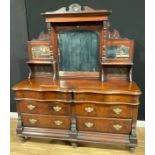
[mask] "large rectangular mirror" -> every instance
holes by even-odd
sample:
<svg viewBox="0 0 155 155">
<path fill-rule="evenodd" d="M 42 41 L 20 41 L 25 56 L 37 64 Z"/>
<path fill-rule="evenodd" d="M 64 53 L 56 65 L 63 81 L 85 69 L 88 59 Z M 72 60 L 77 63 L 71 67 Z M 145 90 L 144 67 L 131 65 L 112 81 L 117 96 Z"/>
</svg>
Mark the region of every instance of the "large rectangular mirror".
<svg viewBox="0 0 155 155">
<path fill-rule="evenodd" d="M 71 31 L 66 31 L 60 32 L 58 36 L 59 50 L 59 69 L 60 71 L 64 71 L 79 72 L 77 71 L 84 72 L 95 72 L 99 71 L 99 53 L 100 36 L 99 32 L 84 30 L 69 30 Z"/>
</svg>

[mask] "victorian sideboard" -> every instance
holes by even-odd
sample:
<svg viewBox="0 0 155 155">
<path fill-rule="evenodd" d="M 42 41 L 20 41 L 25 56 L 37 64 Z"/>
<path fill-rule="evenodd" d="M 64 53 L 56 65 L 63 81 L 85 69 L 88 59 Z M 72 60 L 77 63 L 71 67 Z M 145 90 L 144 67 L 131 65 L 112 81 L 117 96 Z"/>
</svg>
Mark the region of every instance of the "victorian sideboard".
<svg viewBox="0 0 155 155">
<path fill-rule="evenodd" d="M 132 79 L 132 74 L 134 50 L 134 41 L 127 38 L 122 38 L 117 30 L 110 32 L 109 28 L 110 26 L 108 18 L 112 11 L 108 10 L 95 10 L 87 6 L 82 7 L 78 4 L 71 4 L 68 8 L 64 7 L 56 11 L 42 13 L 47 24 L 48 34 L 42 32 L 38 38 L 27 42 L 29 59 L 27 63 L 29 70 L 28 78 L 18 83 L 12 88 L 15 93 L 15 97 L 18 115 L 17 134 L 23 141 L 27 137 L 54 139 L 70 141 L 73 146 L 76 146 L 78 142 L 85 142 L 109 144 L 121 144 L 128 146 L 130 150 L 134 150 L 137 144 L 136 129 L 136 124 L 138 112 L 139 98 L 141 92 L 137 85 Z"/>
</svg>

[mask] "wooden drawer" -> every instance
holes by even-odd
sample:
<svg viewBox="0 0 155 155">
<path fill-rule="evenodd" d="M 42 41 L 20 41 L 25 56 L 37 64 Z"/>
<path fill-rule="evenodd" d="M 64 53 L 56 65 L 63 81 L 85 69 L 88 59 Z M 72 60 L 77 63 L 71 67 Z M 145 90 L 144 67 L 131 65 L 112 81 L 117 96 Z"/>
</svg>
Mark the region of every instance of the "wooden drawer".
<svg viewBox="0 0 155 155">
<path fill-rule="evenodd" d="M 83 103 L 76 103 L 75 107 L 75 111 L 76 115 L 83 116 L 89 116 L 106 117 L 123 118 L 131 118 L 132 116 L 132 106 L 128 105 L 119 105 L 103 104 L 95 104 L 87 103 L 89 104 Z"/>
<path fill-rule="evenodd" d="M 77 126 L 78 130 L 85 131 L 103 132 L 110 133 L 128 134 L 131 132 L 131 119 L 120 119 L 104 118 L 95 118 L 91 117 L 93 118 L 87 117 L 77 117 Z"/>
<path fill-rule="evenodd" d="M 22 118 L 23 124 L 25 127 L 33 127 L 48 128 L 66 129 L 70 129 L 70 117 L 66 116 L 61 116 L 49 115 L 51 116 L 47 115 L 43 115 L 27 114 L 22 114 Z"/>
<path fill-rule="evenodd" d="M 76 93 L 75 92 L 74 97 L 75 102 L 82 102 L 82 101 L 90 103 L 96 102 L 100 103 L 107 102 L 112 102 L 116 103 L 117 102 L 130 103 L 135 104 L 133 103 L 138 103 L 138 97 L 136 96 L 127 95 L 123 94 L 125 95 L 121 94 L 123 95 L 119 94 L 105 94 L 89 93 Z"/>
<path fill-rule="evenodd" d="M 70 103 L 56 102 L 45 102 L 29 101 L 19 101 L 21 102 L 17 102 L 18 111 L 23 113 L 38 114 L 45 114 L 62 115 L 70 115 Z"/>
<path fill-rule="evenodd" d="M 71 93 L 69 92 L 64 92 L 48 91 L 44 92 L 34 91 L 20 90 L 22 91 L 16 91 L 16 97 L 17 99 L 24 98 L 30 99 L 43 100 L 49 100 L 56 101 L 54 100 L 66 101 L 70 101 L 72 100 Z"/>
</svg>

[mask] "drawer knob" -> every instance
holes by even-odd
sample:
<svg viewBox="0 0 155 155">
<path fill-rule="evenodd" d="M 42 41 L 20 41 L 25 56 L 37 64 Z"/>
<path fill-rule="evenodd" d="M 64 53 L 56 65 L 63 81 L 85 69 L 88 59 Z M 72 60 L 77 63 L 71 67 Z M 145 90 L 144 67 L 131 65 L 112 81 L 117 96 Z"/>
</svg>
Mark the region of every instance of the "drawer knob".
<svg viewBox="0 0 155 155">
<path fill-rule="evenodd" d="M 55 106 L 53 106 L 53 110 L 58 112 L 59 111 L 63 108 L 57 105 Z"/>
<path fill-rule="evenodd" d="M 122 111 L 122 109 L 118 108 L 114 108 L 113 111 L 115 114 L 119 115 Z"/>
<path fill-rule="evenodd" d="M 36 109 L 34 108 L 37 106 L 33 105 L 29 104 L 31 105 L 27 105 L 27 108 L 30 110 Z"/>
<path fill-rule="evenodd" d="M 113 128 L 118 131 L 119 130 L 122 128 L 122 125 L 116 124 L 112 126 L 114 127 Z"/>
<path fill-rule="evenodd" d="M 59 125 L 63 124 L 63 122 L 59 120 L 55 120 L 57 121 L 54 121 L 54 124 L 58 126 L 61 126 Z"/>
<path fill-rule="evenodd" d="M 90 112 L 94 111 L 94 108 L 92 107 L 85 107 L 85 111 L 90 113 Z"/>
<path fill-rule="evenodd" d="M 86 122 L 85 125 L 86 127 L 90 128 L 94 126 L 94 123 L 90 122 Z"/>
<path fill-rule="evenodd" d="M 37 122 L 37 120 L 35 119 L 29 119 L 29 122 L 32 124 L 36 124 Z"/>
</svg>

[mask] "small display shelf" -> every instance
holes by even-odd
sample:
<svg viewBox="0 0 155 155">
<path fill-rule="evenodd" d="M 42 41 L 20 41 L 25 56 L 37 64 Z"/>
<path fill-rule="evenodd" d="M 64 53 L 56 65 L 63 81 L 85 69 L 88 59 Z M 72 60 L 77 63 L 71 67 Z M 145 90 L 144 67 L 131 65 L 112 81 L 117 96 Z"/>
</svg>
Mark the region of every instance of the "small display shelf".
<svg viewBox="0 0 155 155">
<path fill-rule="evenodd" d="M 101 65 L 101 80 L 104 81 L 111 79 L 122 79 L 132 82 L 132 71 L 133 63 L 134 45 L 134 40 L 133 40 L 126 38 L 122 38 L 117 30 L 115 30 L 112 32 L 111 33 L 108 29 L 106 37 L 107 40 L 104 47 L 105 51 L 103 58 L 102 56 Z"/>
<path fill-rule="evenodd" d="M 54 79 L 55 77 L 55 71 L 56 73 L 55 68 L 55 62 L 49 61 L 37 61 L 32 60 L 25 62 L 28 64 L 29 72 L 28 79 L 40 77 L 48 77 Z"/>
</svg>

